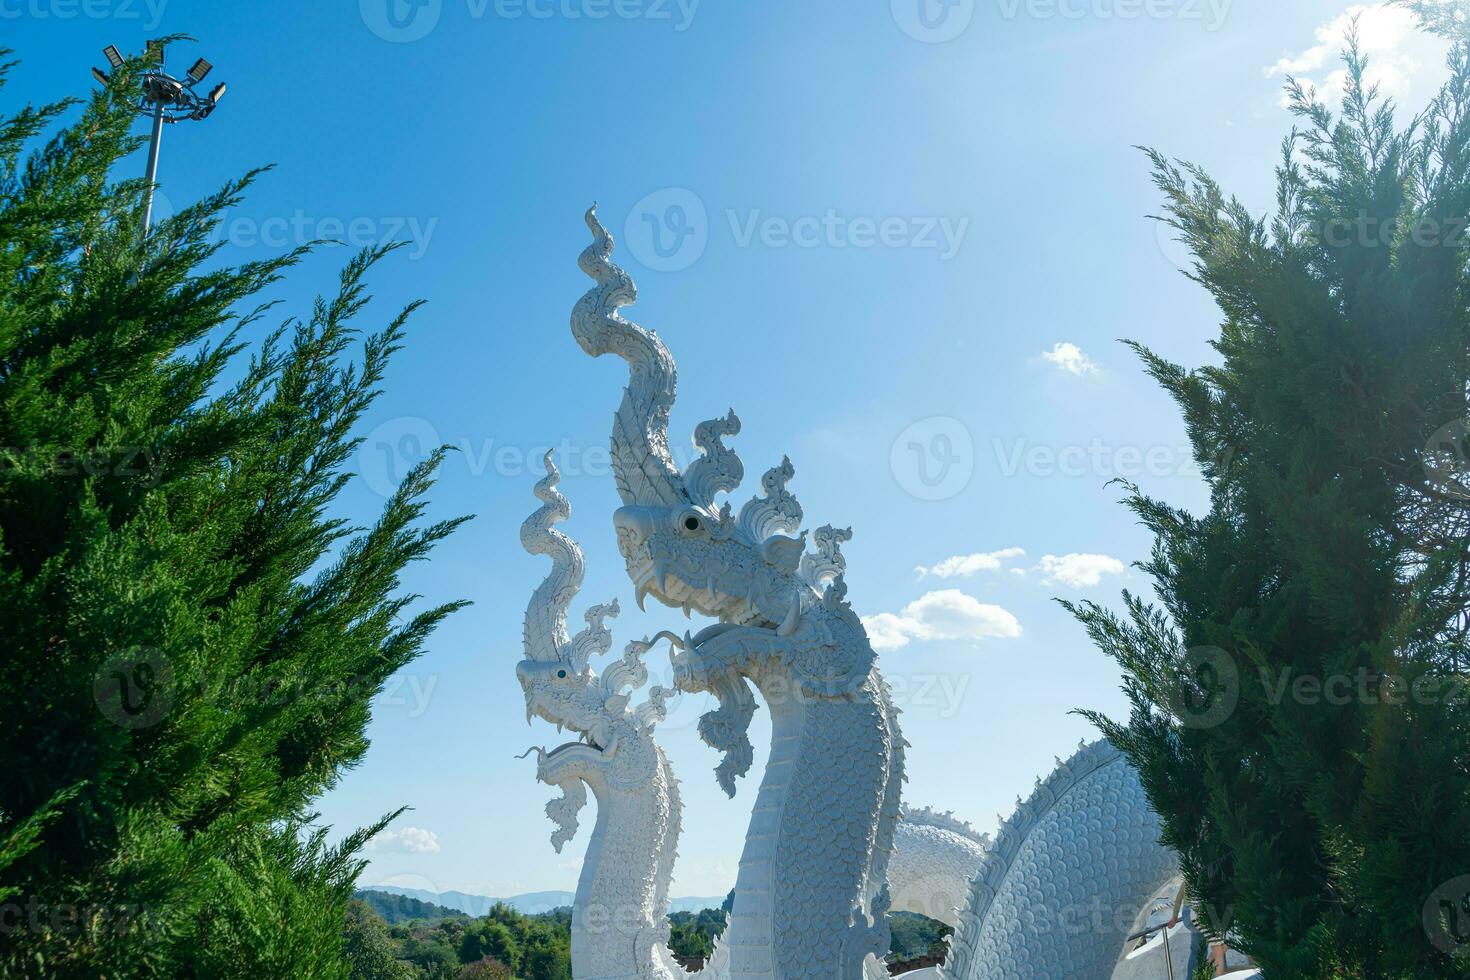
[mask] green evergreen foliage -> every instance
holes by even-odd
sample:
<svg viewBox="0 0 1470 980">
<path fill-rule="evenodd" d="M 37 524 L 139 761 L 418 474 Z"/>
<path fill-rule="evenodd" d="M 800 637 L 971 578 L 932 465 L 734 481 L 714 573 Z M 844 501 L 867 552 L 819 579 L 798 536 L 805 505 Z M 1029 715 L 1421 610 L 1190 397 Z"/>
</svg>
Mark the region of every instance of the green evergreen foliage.
<svg viewBox="0 0 1470 980">
<path fill-rule="evenodd" d="M 1126 615 L 1088 603 L 1073 608 L 1099 646 L 1122 664 L 1132 711 L 1126 723 L 1090 715 L 1137 766 L 1208 927 L 1259 961 L 1270 978 L 1460 978 L 1470 966 L 1460 922 L 1470 922 L 1470 700 L 1466 695 L 1470 504 L 1464 422 L 1470 415 L 1470 236 L 1470 45 L 1457 37 L 1450 61 L 1452 78 L 1423 117 L 1398 130 L 1391 110 L 1364 81 L 1365 63 L 1354 42 L 1347 53 L 1347 91 L 1338 115 L 1293 84 L 1293 107 L 1303 124 L 1283 146 L 1274 217 L 1257 218 L 1199 169 L 1150 154 L 1170 223 L 1197 258 L 1192 277 L 1212 293 L 1224 314 L 1216 365 L 1189 371 L 1139 347 L 1147 370 L 1179 404 L 1212 495 L 1209 513 L 1195 516 L 1132 489 L 1127 504 L 1157 538 L 1149 563 L 1158 603 L 1125 593 Z"/>
<path fill-rule="evenodd" d="M 411 967 L 397 959 L 397 948 L 389 934 L 388 925 L 369 903 L 354 898 L 349 907 L 344 930 L 344 957 L 350 968 L 352 980 L 410 980 L 415 975 Z"/>
<path fill-rule="evenodd" d="M 570 908 L 534 915 L 522 914 L 499 902 L 481 919 L 404 896 L 364 890 L 352 901 L 346 929 L 346 955 L 354 980 L 413 980 L 417 978 L 517 978 L 521 980 L 570 980 Z M 679 956 L 708 958 L 727 924 L 728 908 L 670 913 L 670 950 Z M 939 922 L 905 912 L 890 915 L 894 940 L 889 959 L 898 961 L 946 952 L 945 938 L 953 931 Z M 394 916 L 416 908 L 426 911 L 426 917 L 384 921 L 379 908 Z"/>
<path fill-rule="evenodd" d="M 395 894 L 372 889 L 355 891 L 354 899 L 361 901 L 374 911 L 389 925 L 410 920 L 429 922 L 451 917 L 468 917 L 464 912 L 408 896 Z"/>
<path fill-rule="evenodd" d="M 356 446 L 352 429 L 373 400 L 413 308 L 402 310 L 351 354 L 370 269 L 391 249 L 370 249 L 348 262 L 335 295 L 318 301 L 308 318 L 272 329 L 247 359 L 245 339 L 268 311 L 260 296 L 306 252 L 231 266 L 211 232 L 256 176 L 252 173 L 141 234 L 140 180 L 110 180 L 115 163 L 138 146 L 127 96 L 140 64 L 132 63 L 84 105 L 67 102 L 0 115 L 0 620 L 6 624 L 0 741 L 0 976 L 345 976 L 344 927 L 362 845 L 383 823 L 328 846 L 324 832 L 310 827 L 310 803 L 362 757 L 371 698 L 390 675 L 418 656 L 429 633 L 458 603 L 421 608 L 399 586 L 399 574 L 460 523 L 422 520 L 437 456 L 410 474 L 370 529 L 356 529 L 330 513 Z"/>
<path fill-rule="evenodd" d="M 889 919 L 891 933 L 890 960 L 903 961 L 933 955 L 943 955 L 947 950 L 946 938 L 954 932 L 952 928 L 938 921 L 916 913 L 896 912 L 890 914 Z"/>
<path fill-rule="evenodd" d="M 668 916 L 671 928 L 669 946 L 671 951 L 679 956 L 707 958 L 712 954 L 715 940 L 726 928 L 729 912 L 723 909 L 706 909 L 697 913 L 687 912 L 675 912 Z"/>
<path fill-rule="evenodd" d="M 562 909 L 539 915 L 524 915 L 501 903 L 477 920 L 460 914 L 428 920 L 410 920 L 387 926 L 367 902 L 355 902 L 362 919 L 377 922 L 371 925 L 349 922 L 349 933 L 378 935 L 379 930 L 386 930 L 386 953 L 404 973 L 387 975 L 432 980 L 479 978 L 533 980 L 571 980 L 570 941 L 570 910 Z M 372 980 L 378 976 L 379 950 L 376 941 L 368 947 L 369 959 L 360 964 L 353 959 L 351 977 Z"/>
</svg>

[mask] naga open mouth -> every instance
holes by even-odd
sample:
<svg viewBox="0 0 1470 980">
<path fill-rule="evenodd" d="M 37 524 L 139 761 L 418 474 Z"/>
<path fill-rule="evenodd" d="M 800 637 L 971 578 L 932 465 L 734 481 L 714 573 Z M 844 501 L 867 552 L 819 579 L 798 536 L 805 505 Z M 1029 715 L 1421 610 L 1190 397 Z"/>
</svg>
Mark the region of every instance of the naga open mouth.
<svg viewBox="0 0 1470 980">
<path fill-rule="evenodd" d="M 630 563 L 629 570 L 636 592 L 636 603 L 641 611 L 646 611 L 645 600 L 650 594 L 670 607 L 682 609 L 687 617 L 697 611 L 704 615 L 719 617 L 728 600 L 715 589 L 713 576 L 698 585 L 693 585 L 673 573 L 669 562 L 645 558 L 635 564 Z"/>
<path fill-rule="evenodd" d="M 553 754 L 561 749 L 581 744 L 597 746 L 588 733 L 580 731 L 569 724 L 561 717 L 551 712 L 540 697 L 527 693 L 526 719 L 529 725 L 534 718 L 539 718 L 555 726 L 559 735 L 568 730 L 577 735 L 578 741 L 565 743 L 549 754 Z"/>
<path fill-rule="evenodd" d="M 640 610 L 646 612 L 645 600 L 650 594 L 669 607 L 682 610 L 689 619 L 695 613 L 729 624 L 749 626 L 774 626 L 750 600 L 717 590 L 713 575 L 693 584 L 672 571 L 671 562 L 645 558 L 637 562 L 629 561 L 629 575 L 635 586 L 636 602 Z"/>
<path fill-rule="evenodd" d="M 537 717 L 554 725 L 559 735 L 569 730 L 577 736 L 576 740 L 563 743 L 548 752 L 548 757 L 577 746 L 588 746 L 601 749 L 588 733 L 572 728 L 562 719 L 548 711 L 541 699 L 533 696 L 527 696 L 527 724 Z"/>
</svg>

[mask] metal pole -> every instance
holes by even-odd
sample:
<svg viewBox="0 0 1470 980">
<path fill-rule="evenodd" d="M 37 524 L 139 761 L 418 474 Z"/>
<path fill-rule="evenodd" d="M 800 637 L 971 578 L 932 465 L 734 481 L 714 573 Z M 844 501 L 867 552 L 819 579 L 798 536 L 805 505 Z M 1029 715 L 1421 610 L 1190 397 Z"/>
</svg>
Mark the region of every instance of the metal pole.
<svg viewBox="0 0 1470 980">
<path fill-rule="evenodd" d="M 151 220 L 161 140 L 164 122 L 162 102 L 160 98 L 154 104 L 153 122 L 146 176 L 148 184 L 143 223 L 145 236 L 151 227 Z"/>
</svg>

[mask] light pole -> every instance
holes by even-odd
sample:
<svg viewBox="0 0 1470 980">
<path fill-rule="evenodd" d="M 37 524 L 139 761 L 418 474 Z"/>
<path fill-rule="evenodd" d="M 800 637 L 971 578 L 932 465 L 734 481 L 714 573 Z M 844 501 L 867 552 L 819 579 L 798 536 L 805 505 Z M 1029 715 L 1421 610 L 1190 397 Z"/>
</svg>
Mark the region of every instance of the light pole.
<svg viewBox="0 0 1470 980">
<path fill-rule="evenodd" d="M 164 40 L 148 41 L 149 54 L 157 60 L 141 72 L 140 89 L 134 104 L 135 111 L 151 118 L 152 128 L 146 172 L 148 185 L 143 222 L 145 235 L 150 229 L 163 125 L 188 120 L 202 121 L 212 114 L 227 89 L 224 83 L 218 84 L 205 95 L 198 94 L 196 88 L 212 70 L 212 64 L 202 58 L 198 59 L 182 79 L 171 76 L 164 69 Z M 123 66 L 125 60 L 115 45 L 109 45 L 103 50 L 113 72 Z M 93 67 L 92 76 L 104 85 L 109 82 L 109 73 Z"/>
</svg>

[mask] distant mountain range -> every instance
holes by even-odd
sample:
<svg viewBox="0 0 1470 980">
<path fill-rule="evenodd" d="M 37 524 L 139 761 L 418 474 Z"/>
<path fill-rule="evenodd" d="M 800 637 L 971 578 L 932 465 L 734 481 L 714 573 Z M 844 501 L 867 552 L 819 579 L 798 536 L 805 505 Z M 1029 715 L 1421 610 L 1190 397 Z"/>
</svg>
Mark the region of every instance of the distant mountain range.
<svg viewBox="0 0 1470 980">
<path fill-rule="evenodd" d="M 466 913 L 475 917 L 484 916 L 495 903 L 503 903 L 524 914 L 532 915 L 548 912 L 556 908 L 572 906 L 575 894 L 568 891 L 553 891 L 529 893 L 503 898 L 474 895 L 457 891 L 435 892 L 427 890 L 384 885 L 364 887 L 362 891 L 374 891 L 403 896 Z M 720 907 L 726 896 L 709 897 L 688 897 L 671 899 L 670 912 L 696 912 Z"/>
</svg>

